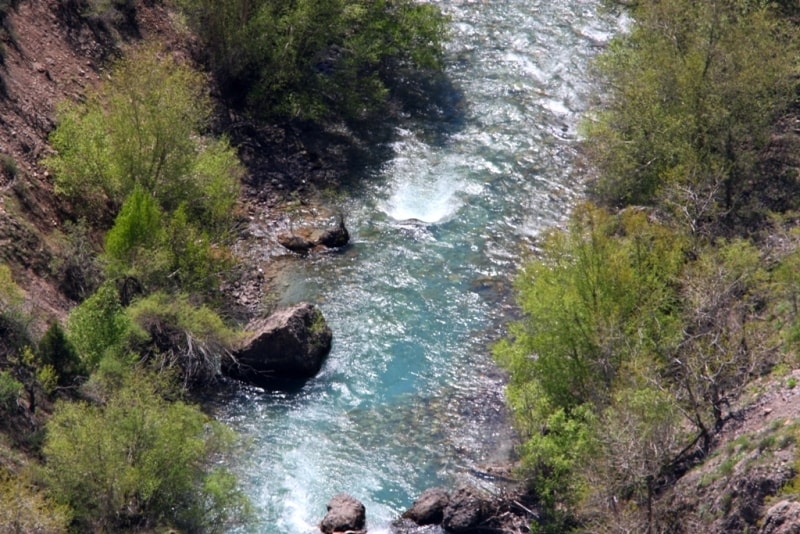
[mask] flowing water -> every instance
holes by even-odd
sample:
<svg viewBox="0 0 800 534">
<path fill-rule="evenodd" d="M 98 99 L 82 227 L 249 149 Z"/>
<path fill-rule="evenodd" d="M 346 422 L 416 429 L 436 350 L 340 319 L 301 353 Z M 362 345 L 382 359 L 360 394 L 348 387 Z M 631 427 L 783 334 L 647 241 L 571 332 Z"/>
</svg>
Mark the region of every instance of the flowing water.
<svg viewBox="0 0 800 534">
<path fill-rule="evenodd" d="M 428 486 L 453 484 L 468 478 L 484 464 L 507 460 L 511 453 L 511 431 L 503 409 L 503 378 L 492 362 L 488 347 L 510 309 L 508 282 L 530 237 L 563 219 L 577 190 L 572 163 L 578 115 L 585 106 L 588 60 L 616 29 L 615 17 L 601 12 L 598 0 L 439 0 L 440 7 L 451 16 L 452 38 L 448 46 L 448 74 L 453 84 L 456 113 L 440 114 L 436 124 L 409 120 L 397 133 L 390 160 L 378 168 L 364 168 L 363 189 L 342 200 L 353 243 L 342 252 L 293 261 L 281 277 L 281 305 L 308 300 L 319 304 L 334 333 L 333 348 L 320 375 L 292 391 L 243 393 L 226 406 L 221 417 L 253 441 L 245 478 L 252 500 L 262 511 L 262 521 L 252 532 L 299 534 L 315 532 L 330 497 L 344 490 L 366 504 L 370 532 L 380 532 Z"/>
</svg>

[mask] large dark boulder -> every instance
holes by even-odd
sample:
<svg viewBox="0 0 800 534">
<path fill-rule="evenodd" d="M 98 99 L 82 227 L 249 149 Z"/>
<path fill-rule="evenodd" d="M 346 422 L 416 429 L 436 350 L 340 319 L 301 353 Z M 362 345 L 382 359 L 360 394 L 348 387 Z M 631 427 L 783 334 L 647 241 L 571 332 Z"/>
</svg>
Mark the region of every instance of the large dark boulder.
<svg viewBox="0 0 800 534">
<path fill-rule="evenodd" d="M 475 494 L 471 488 L 463 487 L 450 496 L 448 504 L 444 509 L 443 516 L 442 525 L 446 531 L 456 534 L 470 532 L 480 532 L 479 527 L 483 521 L 489 516 L 488 505 L 486 501 Z"/>
<path fill-rule="evenodd" d="M 324 360 L 331 348 L 332 334 L 320 310 L 314 304 L 303 303 L 278 311 L 267 318 L 255 322 L 247 329 L 253 332 L 247 341 L 233 354 L 225 369 L 226 375 L 259 386 L 268 386 L 282 378 L 303 379 L 312 377 L 318 373 Z"/>
<path fill-rule="evenodd" d="M 327 513 L 320 524 L 320 529 L 324 534 L 328 534 L 349 532 L 361 534 L 366 533 L 365 525 L 366 523 L 366 513 L 364 505 L 360 501 L 349 495 L 341 492 L 333 497 L 327 506 Z"/>
<path fill-rule="evenodd" d="M 442 488 L 430 488 L 425 490 L 406 512 L 401 517 L 410 520 L 419 525 L 441 524 L 444 517 L 444 510 L 448 506 L 450 499 L 448 492 Z"/>
</svg>

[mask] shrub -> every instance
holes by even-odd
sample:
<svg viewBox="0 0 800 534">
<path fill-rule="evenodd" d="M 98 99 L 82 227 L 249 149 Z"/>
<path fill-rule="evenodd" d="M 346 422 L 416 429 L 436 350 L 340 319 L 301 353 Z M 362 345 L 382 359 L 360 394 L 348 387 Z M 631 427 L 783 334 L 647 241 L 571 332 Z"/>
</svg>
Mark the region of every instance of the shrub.
<svg viewBox="0 0 800 534">
<path fill-rule="evenodd" d="M 145 357 L 159 369 L 175 369 L 184 384 L 212 381 L 219 378 L 223 358 L 229 353 L 239 336 L 234 330 L 225 325 L 221 318 L 209 308 L 204 306 L 198 307 L 192 306 L 186 296 L 172 296 L 162 293 L 156 293 L 140 300 L 130 306 L 127 313 L 133 323 L 142 330 L 141 338 L 146 339 Z"/>
<path fill-rule="evenodd" d="M 127 352 L 125 345 L 131 328 L 130 323 L 119 300 L 119 295 L 113 284 L 105 283 L 96 293 L 72 310 L 67 321 L 67 338 L 74 347 L 86 369 L 90 371 L 95 370 L 105 356 Z"/>
<path fill-rule="evenodd" d="M 19 171 L 17 164 L 13 157 L 7 154 L 0 154 L 0 168 L 5 175 L 8 179 L 13 180 L 17 175 Z"/>
<path fill-rule="evenodd" d="M 84 104 L 63 104 L 58 113 L 58 125 L 51 135 L 51 141 L 58 154 L 45 161 L 56 175 L 56 190 L 81 204 L 76 207 L 97 218 L 96 211 L 110 208 L 113 215 L 137 187 L 151 196 L 162 210 L 168 213 L 187 201 L 194 215 L 215 228 L 230 220 L 231 208 L 238 192 L 237 181 L 242 172 L 234 153 L 225 140 L 204 143 L 198 135 L 206 125 L 211 113 L 211 100 L 204 91 L 203 79 L 198 73 L 173 61 L 170 56 L 153 47 L 143 47 L 114 66 L 110 80 L 89 96 Z"/>
<path fill-rule="evenodd" d="M 16 405 L 16 401 L 23 389 L 23 384 L 14 378 L 9 371 L 0 371 L 0 410 L 7 411 L 14 409 Z"/>
<path fill-rule="evenodd" d="M 68 507 L 54 503 L 38 488 L 21 476 L 0 472 L 0 500 L 3 504 L 0 508 L 0 532 L 8 533 L 33 534 L 63 534 L 67 532 L 71 518 L 71 514 Z"/>
<path fill-rule="evenodd" d="M 85 372 L 78 353 L 70 342 L 65 332 L 59 323 L 53 322 L 38 343 L 36 354 L 43 377 L 52 375 L 52 379 L 57 385 L 67 386 L 73 383 L 74 379 Z M 52 369 L 46 372 L 45 369 Z"/>
<path fill-rule="evenodd" d="M 392 87 L 407 81 L 416 71 L 441 69 L 444 18 L 436 6 L 407 0 L 350 1 L 336 0 L 322 2 L 307 0 L 284 2 L 273 0 L 235 0 L 222 5 L 212 0 L 181 0 L 181 4 L 209 49 L 211 64 L 222 85 L 234 99 L 244 95 L 249 108 L 257 115 L 318 119 L 327 117 L 359 119 L 384 109 Z"/>
<path fill-rule="evenodd" d="M 230 430 L 210 420 L 196 408 L 179 401 L 167 402 L 160 395 L 159 380 L 151 376 L 133 374 L 128 377 L 121 388 L 113 392 L 102 406 L 79 403 L 59 403 L 47 427 L 48 432 L 43 451 L 47 476 L 55 501 L 73 508 L 77 522 L 83 530 L 104 531 L 127 527 L 151 528 L 168 524 L 194 532 L 225 532 L 233 523 L 245 519 L 248 509 L 247 501 L 236 488 L 234 478 L 218 463 L 233 451 L 234 439 Z"/>
</svg>

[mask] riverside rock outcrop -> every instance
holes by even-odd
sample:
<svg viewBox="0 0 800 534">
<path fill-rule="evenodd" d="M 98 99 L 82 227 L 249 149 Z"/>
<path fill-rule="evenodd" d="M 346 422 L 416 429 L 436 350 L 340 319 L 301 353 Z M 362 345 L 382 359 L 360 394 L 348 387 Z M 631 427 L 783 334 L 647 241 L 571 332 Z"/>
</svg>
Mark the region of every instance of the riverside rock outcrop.
<svg viewBox="0 0 800 534">
<path fill-rule="evenodd" d="M 265 319 L 258 320 L 251 324 L 248 330 L 253 332 L 247 341 L 237 350 L 233 352 L 232 357 L 226 366 L 225 371 L 228 376 L 261 387 L 268 387 L 283 379 L 304 379 L 312 377 L 318 373 L 331 347 L 332 333 L 319 309 L 311 303 L 302 303 L 276 312 Z"/>
<path fill-rule="evenodd" d="M 329 502 L 327 506 L 327 513 L 320 524 L 320 530 L 325 534 L 341 534 L 345 533 L 358 534 L 366 534 L 366 511 L 364 505 L 358 500 L 346 493 L 341 493 L 334 496 Z"/>
<path fill-rule="evenodd" d="M 279 234 L 276 239 L 284 248 L 300 254 L 304 254 L 310 251 L 321 247 L 328 248 L 339 248 L 348 244 L 350 238 L 349 233 L 344 223 L 343 217 L 339 216 L 337 226 L 330 228 L 303 228 Z"/>
<path fill-rule="evenodd" d="M 403 519 L 407 519 L 420 526 L 427 525 L 437 525 L 442 523 L 444 516 L 444 511 L 450 501 L 450 497 L 448 493 L 445 489 L 436 487 L 425 490 L 406 512 L 402 516 Z"/>
<path fill-rule="evenodd" d="M 390 532 L 394 534 L 434 534 L 443 531 L 449 534 L 488 534 L 497 532 L 514 533 L 529 532 L 528 527 L 539 516 L 529 507 L 533 506 L 529 501 L 531 495 L 520 493 L 505 493 L 501 496 L 491 494 L 471 485 L 464 485 L 451 493 L 441 488 L 426 489 L 401 518 L 393 523 Z M 528 502 L 526 507 L 522 502 Z"/>
</svg>

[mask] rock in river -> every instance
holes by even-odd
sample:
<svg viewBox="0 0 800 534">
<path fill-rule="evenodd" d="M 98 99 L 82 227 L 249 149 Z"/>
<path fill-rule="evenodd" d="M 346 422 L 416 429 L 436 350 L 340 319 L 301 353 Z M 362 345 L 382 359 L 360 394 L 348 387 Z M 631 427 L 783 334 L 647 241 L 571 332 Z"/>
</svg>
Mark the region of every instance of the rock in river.
<svg viewBox="0 0 800 534">
<path fill-rule="evenodd" d="M 366 513 L 364 505 L 360 501 L 349 495 L 341 492 L 333 497 L 327 506 L 327 513 L 320 524 L 320 530 L 325 534 L 343 533 L 348 532 L 355 534 L 362 534 L 366 533 L 365 525 L 366 521 Z"/>
<path fill-rule="evenodd" d="M 225 370 L 228 376 L 258 386 L 268 386 L 283 378 L 298 379 L 310 378 L 318 373 L 331 347 L 332 333 L 319 309 L 311 303 L 301 303 L 291 307 L 277 311 L 270 316 L 252 323 L 248 329 L 253 332 L 249 339 L 234 353 Z"/>
</svg>

